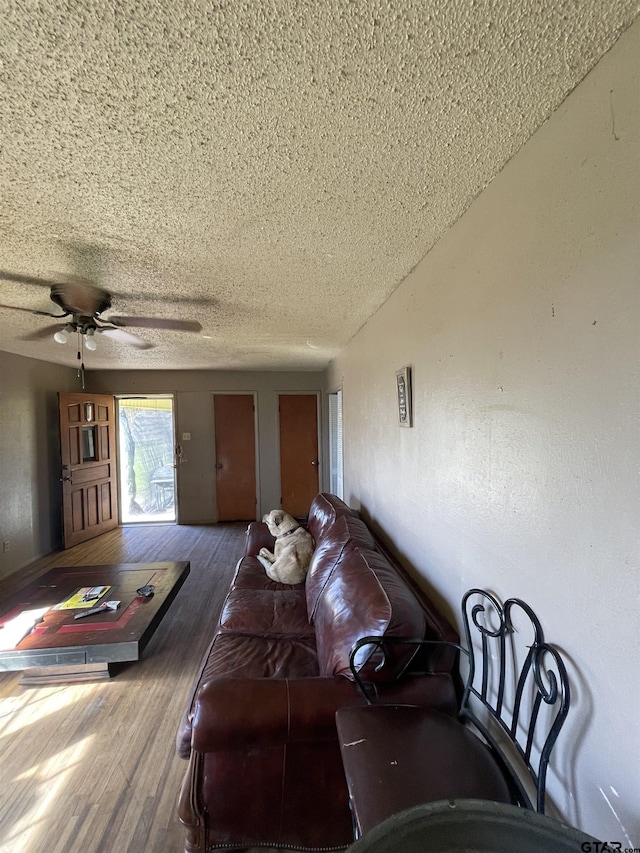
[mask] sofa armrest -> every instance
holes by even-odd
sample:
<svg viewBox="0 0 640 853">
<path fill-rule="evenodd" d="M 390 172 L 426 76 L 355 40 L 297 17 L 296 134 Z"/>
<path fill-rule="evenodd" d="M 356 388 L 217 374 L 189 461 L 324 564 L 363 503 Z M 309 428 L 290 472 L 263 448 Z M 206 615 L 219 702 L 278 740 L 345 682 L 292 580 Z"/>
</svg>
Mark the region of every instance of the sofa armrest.
<svg viewBox="0 0 640 853">
<path fill-rule="evenodd" d="M 263 522 L 254 521 L 249 524 L 246 533 L 245 552 L 245 556 L 257 556 L 262 547 L 266 547 L 272 553 L 275 545 L 275 539 L 269 532 L 267 525 Z"/>
<path fill-rule="evenodd" d="M 320 733 L 326 734 L 334 725 L 333 717 L 337 707 L 346 702 L 360 704 L 352 683 L 328 677 L 313 677 L 293 680 L 272 678 L 233 678 L 219 677 L 202 684 L 196 703 L 192 729 L 192 747 L 199 752 L 207 752 L 244 746 L 254 743 L 278 742 L 283 743 L 298 737 L 309 741 Z"/>
<path fill-rule="evenodd" d="M 233 678 L 217 677 L 203 684 L 197 698 L 192 730 L 192 748 L 200 754 L 243 747 L 252 744 L 310 742 L 336 739 L 335 712 L 339 707 L 366 704 L 366 700 L 353 682 L 341 677 L 314 677 L 293 679 Z M 414 703 L 452 715 L 458 710 L 453 680 L 449 674 L 424 675 L 391 685 L 380 686 L 379 701 Z"/>
</svg>

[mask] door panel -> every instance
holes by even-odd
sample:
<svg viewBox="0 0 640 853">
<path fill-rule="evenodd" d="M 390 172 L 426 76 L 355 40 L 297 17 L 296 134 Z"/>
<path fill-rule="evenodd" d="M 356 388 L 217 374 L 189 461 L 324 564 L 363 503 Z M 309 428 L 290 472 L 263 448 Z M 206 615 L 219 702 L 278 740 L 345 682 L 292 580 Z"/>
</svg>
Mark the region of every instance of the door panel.
<svg viewBox="0 0 640 853">
<path fill-rule="evenodd" d="M 317 396 L 313 394 L 279 395 L 281 482 L 281 507 L 291 514 L 298 517 L 307 515 L 311 503 L 319 490 L 318 424 L 317 417 Z"/>
<path fill-rule="evenodd" d="M 113 398 L 108 396 L 72 393 L 59 393 L 59 412 L 62 468 L 64 541 L 65 549 L 90 539 L 116 527 L 118 523 L 115 438 L 115 407 Z"/>
<path fill-rule="evenodd" d="M 75 485 L 90 484 L 100 480 L 109 478 L 111 469 L 111 465 L 104 465 L 99 462 L 89 468 L 78 465 L 74 471 L 73 481 Z"/>
<path fill-rule="evenodd" d="M 239 394 L 214 394 L 217 517 L 219 521 L 248 520 L 256 520 L 256 471 L 254 405 L 253 395 Z"/>
</svg>

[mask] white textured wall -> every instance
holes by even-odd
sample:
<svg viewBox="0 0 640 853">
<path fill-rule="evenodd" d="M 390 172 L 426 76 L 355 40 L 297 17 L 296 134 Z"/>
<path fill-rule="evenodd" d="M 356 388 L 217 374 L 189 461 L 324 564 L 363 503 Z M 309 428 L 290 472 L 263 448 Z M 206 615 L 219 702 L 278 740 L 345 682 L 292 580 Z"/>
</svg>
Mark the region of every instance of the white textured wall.
<svg viewBox="0 0 640 853">
<path fill-rule="evenodd" d="M 548 637 L 569 655 L 574 694 L 572 712 L 555 757 L 549 791 L 567 819 L 603 839 L 640 846 L 640 762 L 639 573 L 635 523 L 638 517 L 638 195 L 638 40 L 640 25 L 636 23 L 499 175 L 358 334 L 328 371 L 328 388 L 344 387 L 345 498 L 363 509 L 445 602 L 456 606 L 467 587 L 488 586 L 501 597 L 521 596 L 539 612 Z M 396 426 L 395 369 L 411 364 L 414 374 L 415 427 L 409 431 Z"/>
</svg>

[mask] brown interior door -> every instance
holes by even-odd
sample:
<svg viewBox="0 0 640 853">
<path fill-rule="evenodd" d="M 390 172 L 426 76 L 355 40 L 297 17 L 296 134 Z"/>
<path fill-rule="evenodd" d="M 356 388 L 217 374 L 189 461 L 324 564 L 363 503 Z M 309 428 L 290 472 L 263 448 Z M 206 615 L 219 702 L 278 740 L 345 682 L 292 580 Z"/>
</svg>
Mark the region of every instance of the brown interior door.
<svg viewBox="0 0 640 853">
<path fill-rule="evenodd" d="M 64 544 L 65 549 L 99 535 L 118 526 L 115 402 L 112 396 L 60 392 L 59 397 L 59 408 L 62 472 Z"/>
<path fill-rule="evenodd" d="M 279 395 L 281 491 L 281 504 L 283 509 L 296 517 L 307 516 L 312 500 L 319 491 L 317 396 L 313 394 L 304 395 L 300 394 L 288 395 Z"/>
<path fill-rule="evenodd" d="M 214 394 L 217 517 L 219 521 L 248 520 L 256 520 L 256 469 L 254 411 L 254 402 L 253 395 L 239 394 Z"/>
</svg>

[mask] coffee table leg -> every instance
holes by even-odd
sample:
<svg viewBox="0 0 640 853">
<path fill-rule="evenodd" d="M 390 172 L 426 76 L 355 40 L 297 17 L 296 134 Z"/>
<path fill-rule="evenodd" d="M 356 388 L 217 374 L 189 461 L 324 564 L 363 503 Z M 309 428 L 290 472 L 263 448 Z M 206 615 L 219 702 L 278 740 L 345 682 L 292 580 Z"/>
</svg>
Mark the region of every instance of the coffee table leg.
<svg viewBox="0 0 640 853">
<path fill-rule="evenodd" d="M 109 663 L 88 663 L 83 664 L 37 667 L 33 667 L 25 670 L 19 684 L 23 686 L 38 686 L 47 684 L 68 683 L 74 683 L 88 681 L 100 681 L 110 679 Z"/>
</svg>

